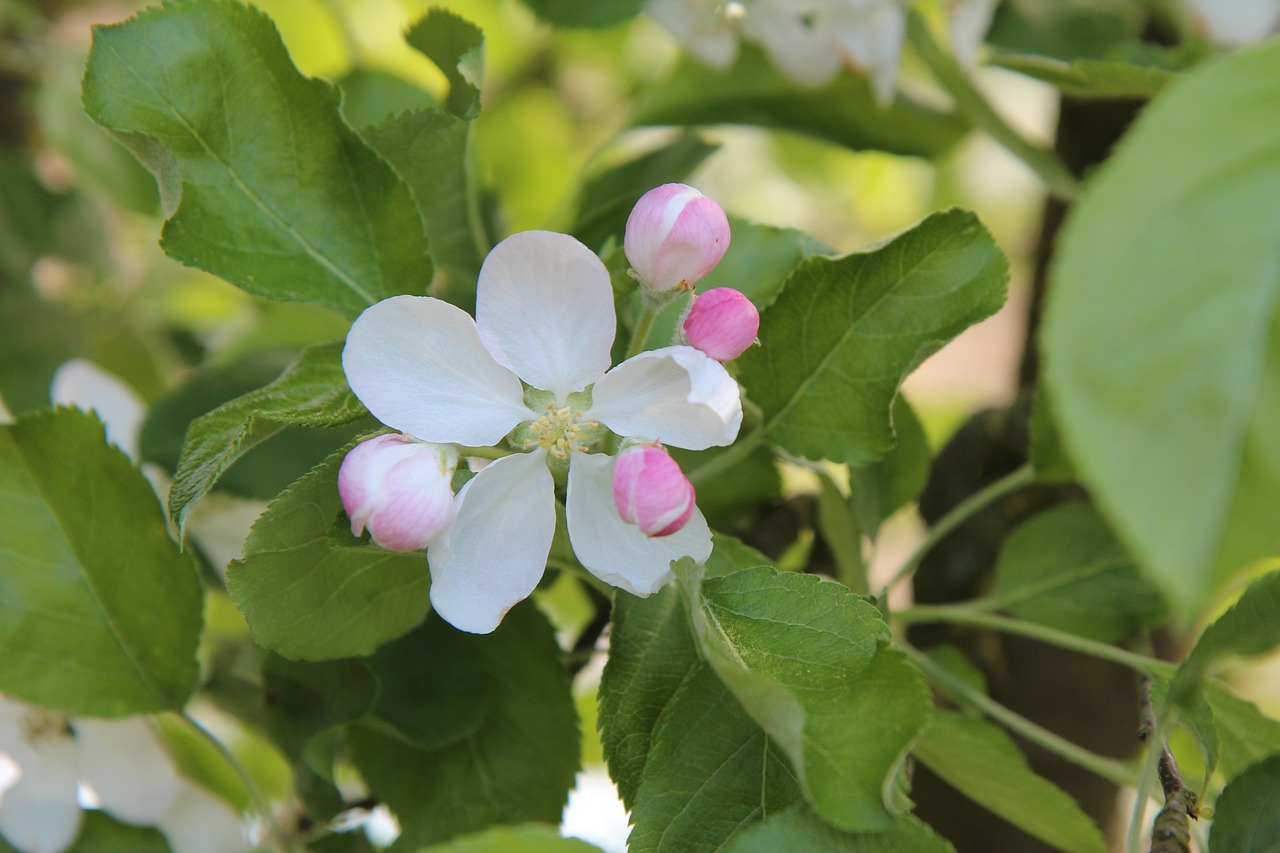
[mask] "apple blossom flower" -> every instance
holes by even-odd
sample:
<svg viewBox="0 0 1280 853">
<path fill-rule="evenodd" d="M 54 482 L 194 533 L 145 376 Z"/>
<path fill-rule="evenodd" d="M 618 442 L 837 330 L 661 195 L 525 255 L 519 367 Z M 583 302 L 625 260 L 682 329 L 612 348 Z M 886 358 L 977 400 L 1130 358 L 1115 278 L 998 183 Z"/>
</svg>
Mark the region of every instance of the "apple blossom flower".
<svg viewBox="0 0 1280 853">
<path fill-rule="evenodd" d="M 411 551 L 427 547 L 452 523 L 455 512 L 451 480 L 458 456 L 454 451 L 399 435 L 379 435 L 360 443 L 346 455 L 338 473 L 338 487 L 344 508 L 350 520 L 353 535 L 360 536 L 367 527 L 374 542 L 390 550 Z"/>
<path fill-rule="evenodd" d="M 492 249 L 478 275 L 476 319 L 451 304 L 430 297 L 396 296 L 369 307 L 353 323 L 342 358 L 351 390 L 381 422 L 424 441 L 476 447 L 494 445 L 506 438 L 516 451 L 486 465 L 458 492 L 456 520 L 427 550 L 435 612 L 459 629 L 475 633 L 491 633 L 513 605 L 530 595 L 543 574 L 556 525 L 555 473 L 567 479 L 566 514 L 569 538 L 581 565 L 605 582 L 641 596 L 655 592 L 672 577 L 670 562 L 685 556 L 705 561 L 711 550 L 709 527 L 695 507 L 685 527 L 669 536 L 652 539 L 617 515 L 611 493 L 615 458 L 598 451 L 609 434 L 646 437 L 674 446 L 697 450 L 733 442 L 743 414 L 738 386 L 719 363 L 687 345 L 643 352 L 609 369 L 616 321 L 608 272 L 594 253 L 568 235 L 533 230 L 513 235 Z"/>
<path fill-rule="evenodd" d="M 64 713 L 31 706 L 0 696 L 0 750 L 20 775 L 0 794 L 0 836 L 22 853 L 61 853 L 72 845 L 82 825 L 78 789 L 86 786 L 99 807 L 124 822 L 158 827 L 176 853 L 238 853 L 250 849 L 240 820 L 227 805 L 180 776 L 157 738 L 142 718 L 103 720 L 70 717 Z"/>
<path fill-rule="evenodd" d="M 624 249 L 631 266 L 642 283 L 653 291 L 662 292 L 695 284 L 719 263 L 729 246 L 730 232 L 727 218 L 718 204 L 692 187 L 677 183 L 669 183 L 644 193 L 631 212 L 625 227 Z"/>
<path fill-rule="evenodd" d="M 619 515 L 624 521 L 635 526 L 649 537 L 660 537 L 670 535 L 681 529 L 689 519 L 695 506 L 695 491 L 693 486 L 667 452 L 659 446 L 651 444 L 640 444 L 625 449 L 617 456 L 612 479 L 612 492 Z"/>
<path fill-rule="evenodd" d="M 752 302 L 742 293 L 731 288 L 716 288 L 697 295 L 681 325 L 682 338 L 691 346 L 722 362 L 734 360 L 756 341 L 760 320 L 759 313 Z"/>
<path fill-rule="evenodd" d="M 1275 0 L 1187 0 L 1195 24 L 1204 34 L 1207 39 L 1223 47 L 1238 47 L 1267 37 L 1280 28 L 1280 3 Z"/>
</svg>

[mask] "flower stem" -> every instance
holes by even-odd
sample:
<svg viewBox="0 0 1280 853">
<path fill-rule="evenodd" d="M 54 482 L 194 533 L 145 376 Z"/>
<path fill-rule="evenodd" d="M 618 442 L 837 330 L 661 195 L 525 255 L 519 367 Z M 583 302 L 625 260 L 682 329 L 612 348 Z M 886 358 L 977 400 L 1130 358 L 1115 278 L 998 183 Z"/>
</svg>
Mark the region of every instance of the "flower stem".
<svg viewBox="0 0 1280 853">
<path fill-rule="evenodd" d="M 762 424 L 719 454 L 687 472 L 686 476 L 695 487 L 730 469 L 748 456 L 763 442 L 764 430 Z"/>
<path fill-rule="evenodd" d="M 201 737 L 209 743 L 238 776 L 253 802 L 255 809 L 267 828 L 269 847 L 279 853 L 286 853 L 295 849 L 293 845 L 287 842 L 279 827 L 275 823 L 269 803 L 245 768 L 227 746 L 184 709 L 178 716 Z"/>
<path fill-rule="evenodd" d="M 662 306 L 661 304 L 655 304 L 646 294 L 641 313 L 632 332 L 624 360 L 639 354 L 644 348 Z"/>
<path fill-rule="evenodd" d="M 957 505 L 930 528 L 925 538 L 897 571 L 886 585 L 886 589 L 890 589 L 909 576 L 917 567 L 927 553 L 954 530 L 979 512 L 1003 497 L 1033 482 L 1035 475 L 1031 465 L 1024 465 L 1004 477 L 990 484 Z"/>
<path fill-rule="evenodd" d="M 1147 675 L 1170 679 L 1177 669 L 1175 665 L 1047 626 L 985 612 L 970 605 L 918 605 L 892 614 L 894 618 L 905 624 L 925 622 L 945 622 L 978 626 L 1027 637 L 1125 666 Z"/>
<path fill-rule="evenodd" d="M 503 458 L 513 454 L 517 451 L 500 447 L 486 447 L 458 446 L 459 457 L 473 457 L 494 460 Z"/>
<path fill-rule="evenodd" d="M 1079 183 L 1057 154 L 1028 141 L 999 115 L 957 61 L 937 43 L 926 22 L 918 12 L 911 12 L 908 26 L 908 37 L 914 49 L 942 87 L 950 94 L 958 108 L 968 119 L 1036 173 L 1052 194 L 1065 201 L 1072 201 L 1079 194 Z"/>
<path fill-rule="evenodd" d="M 1089 751 L 1044 728 L 996 702 L 980 691 L 970 686 L 915 648 L 904 644 L 902 648 L 919 668 L 938 686 L 955 699 L 980 711 L 1024 738 L 1076 765 L 1118 785 L 1132 785 L 1135 780 L 1135 768 L 1125 763 Z"/>
</svg>

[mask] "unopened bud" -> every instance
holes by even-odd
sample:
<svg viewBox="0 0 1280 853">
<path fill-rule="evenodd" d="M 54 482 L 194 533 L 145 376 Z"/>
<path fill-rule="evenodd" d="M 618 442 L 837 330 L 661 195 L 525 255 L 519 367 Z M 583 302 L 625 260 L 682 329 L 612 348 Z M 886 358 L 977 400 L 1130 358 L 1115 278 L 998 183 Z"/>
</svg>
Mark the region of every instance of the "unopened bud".
<svg viewBox="0 0 1280 853">
<path fill-rule="evenodd" d="M 720 206 L 694 188 L 673 182 L 651 190 L 638 201 L 627 221 L 624 244 L 625 253 L 634 271 L 644 285 L 654 291 L 666 291 L 677 287 L 693 285 L 717 265 L 730 245 L 729 222 Z"/>
<path fill-rule="evenodd" d="M 624 521 L 637 527 L 648 536 L 657 537 L 673 534 L 682 528 L 691 516 L 695 506 L 695 489 L 673 459 L 660 447 L 649 445 L 639 445 L 623 451 L 616 459 L 612 484 L 615 503 L 620 516 Z"/>
<path fill-rule="evenodd" d="M 344 459 L 338 474 L 338 490 L 354 536 L 360 536 L 367 528 L 376 544 L 392 550 L 409 551 L 424 549 L 452 525 L 456 511 L 450 481 L 457 458 L 439 446 L 412 440 L 400 435 L 387 434 L 364 441 L 351 450 Z"/>
<path fill-rule="evenodd" d="M 759 328 L 759 312 L 751 301 L 739 291 L 729 288 L 716 288 L 697 295 L 682 325 L 682 334 L 687 343 L 714 359 L 722 362 L 734 360 L 755 342 Z"/>
</svg>

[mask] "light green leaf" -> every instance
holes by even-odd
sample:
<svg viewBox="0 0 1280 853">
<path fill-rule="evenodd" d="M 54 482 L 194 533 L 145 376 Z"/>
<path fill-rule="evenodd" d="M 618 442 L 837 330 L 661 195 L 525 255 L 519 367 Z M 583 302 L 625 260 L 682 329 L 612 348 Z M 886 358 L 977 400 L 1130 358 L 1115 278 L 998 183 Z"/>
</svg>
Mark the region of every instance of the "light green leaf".
<svg viewBox="0 0 1280 853">
<path fill-rule="evenodd" d="M 265 725 L 267 732 L 288 758 L 297 762 L 308 741 L 322 732 L 358 719 L 373 709 L 379 693 L 379 681 L 364 662 L 353 659 L 319 662 L 293 661 L 268 653 L 263 665 L 263 690 L 265 698 Z"/>
<path fill-rule="evenodd" d="M 462 119 L 471 119 L 479 115 L 481 104 L 481 90 L 484 74 L 484 37 L 479 27 L 446 9 L 432 8 L 405 33 L 406 42 L 429 58 L 445 75 L 450 87 L 444 104 L 448 111 Z"/>
<path fill-rule="evenodd" d="M 872 853 L 947 853 L 954 850 L 951 844 L 933 832 L 926 824 L 911 816 L 899 819 L 892 829 L 878 833 L 845 833 L 822 821 L 803 807 L 794 807 L 779 814 L 772 815 L 734 837 L 724 853 Z"/>
<path fill-rule="evenodd" d="M 811 257 L 798 266 L 775 303 L 762 316 L 760 335 L 763 347 L 748 350 L 738 361 L 741 380 L 752 400 L 762 408 L 766 436 L 792 454 L 864 465 L 884 455 L 895 442 L 890 416 L 892 401 L 902 380 L 923 360 L 969 326 L 994 313 L 1004 301 L 1009 268 L 1003 254 L 974 215 L 957 209 L 934 214 L 886 243 L 839 258 Z"/>
<path fill-rule="evenodd" d="M 741 705 L 707 665 L 697 661 L 661 712 L 632 809 L 633 830 L 629 839 L 629 853 L 680 853 L 691 850 L 717 850 L 738 831 L 801 800 L 801 791 L 786 758 L 775 742 L 746 714 Z"/>
<path fill-rule="evenodd" d="M 423 686 L 437 694 L 429 713 L 443 709 L 451 697 L 480 681 L 486 696 L 475 729 L 455 744 L 427 751 L 371 727 L 355 727 L 349 733 L 352 759 L 374 794 L 397 814 L 405 830 L 391 850 L 412 851 L 497 824 L 515 824 L 533 821 L 557 824 L 578 765 L 580 735 L 568 678 L 551 626 L 533 604 L 526 601 L 512 609 L 496 631 L 488 635 L 466 635 L 434 616 L 404 640 L 403 655 L 411 644 L 420 657 L 448 657 L 457 660 L 434 684 Z"/>
<path fill-rule="evenodd" d="M 694 133 L 684 133 L 671 143 L 595 175 L 584 183 L 580 195 L 576 220 L 570 232 L 589 247 L 601 248 L 611 236 L 621 242 L 625 225 L 633 207 L 643 194 L 665 183 L 682 180 L 717 150 L 718 146 L 704 141 Z"/>
<path fill-rule="evenodd" d="M 668 79 L 641 92 L 636 99 L 635 125 L 676 125 L 745 124 L 804 133 L 853 149 L 878 149 L 901 154 L 936 157 L 950 149 L 969 130 L 966 122 L 954 115 L 939 112 L 899 94 L 888 108 L 879 105 L 867 79 L 851 73 L 842 73 L 822 87 L 802 88 L 785 76 L 758 49 L 744 44 L 735 66 L 720 73 L 691 58 L 686 58 Z"/>
<path fill-rule="evenodd" d="M 1209 853 L 1278 853 L 1280 849 L 1280 810 L 1274 806 L 1280 799 L 1280 756 L 1268 759 L 1246 770 L 1231 780 L 1215 803 L 1212 829 L 1209 840 Z"/>
<path fill-rule="evenodd" d="M 631 18 L 641 10 L 644 0 L 524 0 L 525 4 L 535 11 L 538 16 L 545 21 L 554 25 L 564 27 L 589 27 L 594 28 L 610 26 Z"/>
<path fill-rule="evenodd" d="M 255 642 L 290 659 L 323 660 L 364 655 L 417 625 L 429 609 L 429 574 L 423 553 L 398 553 L 359 543 L 350 537 L 336 484 L 338 469 L 348 448 L 341 449 L 283 493 L 255 523 L 245 544 L 245 558 L 231 562 L 227 574 L 227 590 L 249 624 Z"/>
<path fill-rule="evenodd" d="M 985 605 L 1010 611 L 1020 618 L 1107 643 L 1136 635 L 1141 629 L 1153 627 L 1163 622 L 1167 612 L 1160 591 L 1140 575 L 1132 559 L 1091 504 L 1079 502 L 1057 506 L 1039 514 L 1019 526 L 1005 539 L 996 566 L 996 584 Z"/>
<path fill-rule="evenodd" d="M 1178 74 L 1172 70 L 1145 65 L 1136 65 L 1117 60 L 1077 59 L 1069 62 L 1042 56 L 1019 54 L 1000 54 L 993 58 L 991 64 L 1024 74 L 1050 84 L 1068 96 L 1089 99 L 1130 98 L 1149 98 L 1159 93 L 1163 88 L 1177 79 Z"/>
<path fill-rule="evenodd" d="M 96 810 L 84 810 L 82 814 L 82 826 L 74 844 L 65 853 L 114 853 L 119 850 L 131 853 L 170 853 L 171 847 L 163 834 L 157 828 L 132 826 L 118 821 L 104 812 Z"/>
<path fill-rule="evenodd" d="M 843 830 L 883 831 L 911 805 L 896 788 L 907 752 L 927 720 L 933 703 L 919 674 L 900 652 L 888 646 L 889 632 L 877 608 L 845 587 L 807 574 L 781 573 L 767 566 L 700 581 L 687 560 L 677 568 L 692 603 L 693 624 L 702 654 L 755 721 L 764 728 L 788 757 L 809 802 L 822 818 Z"/>
<path fill-rule="evenodd" d="M 538 824 L 526 824 L 512 827 L 496 827 L 483 832 L 456 838 L 443 844 L 419 848 L 418 853 L 516 853 L 599 853 L 599 848 L 578 839 L 561 837 L 555 827 Z"/>
<path fill-rule="evenodd" d="M 945 781 L 982 806 L 1057 849 L 1071 853 L 1106 853 L 1108 847 L 1100 830 L 1068 794 L 1032 771 L 1011 739 L 998 728 L 982 719 L 950 712 L 938 712 L 913 750 L 919 760 Z"/>
<path fill-rule="evenodd" d="M 791 273 L 802 260 L 816 254 L 830 254 L 830 248 L 802 231 L 758 224 L 730 216 L 731 238 L 730 246 L 719 264 L 698 283 L 698 290 L 703 292 L 718 287 L 730 287 L 743 293 L 762 311 L 775 301 Z"/>
<path fill-rule="evenodd" d="M 1063 232 L 1049 296 L 1042 339 L 1049 386 L 1060 427 L 1079 474 L 1146 573 L 1167 592 L 1174 611 L 1186 620 L 1200 613 L 1214 590 L 1241 568 L 1280 549 L 1280 527 L 1272 522 L 1280 499 L 1280 446 L 1273 439 L 1280 427 L 1280 248 L 1273 225 L 1280 217 L 1280 124 L 1269 119 L 1280 110 L 1280 44 L 1273 43 L 1198 67 L 1154 101 L 1089 183 Z"/>
<path fill-rule="evenodd" d="M 1269 756 L 1280 753 L 1280 722 L 1265 715 L 1251 702 L 1240 698 L 1218 683 L 1204 680 L 1186 703 L 1177 720 L 1195 739 L 1205 760 L 1206 776 L 1216 769 L 1229 779 L 1249 766 Z M 1153 700 L 1166 695 L 1167 683 L 1157 683 L 1153 688 Z"/>
<path fill-rule="evenodd" d="M 21 700 L 85 715 L 110 717 L 182 707 L 194 687 L 197 674 L 195 652 L 201 626 L 202 593 L 194 566 L 170 539 L 160 507 L 149 483 L 118 449 L 107 445 L 103 427 L 96 417 L 70 408 L 27 416 L 0 429 L 0 659 L 0 691 Z"/>
<path fill-rule="evenodd" d="M 1234 604 L 1205 630 L 1180 666 L 1170 689 L 1170 698 L 1177 703 L 1182 702 L 1196 684 L 1217 662 L 1229 656 L 1262 654 L 1280 645 L 1280 621 L 1275 617 L 1280 611 L 1280 571 L 1273 571 L 1249 585 Z"/>
<path fill-rule="evenodd" d="M 82 89 L 87 113 L 131 149 L 157 177 L 166 214 L 161 246 L 175 260 L 217 274 L 250 292 L 277 300 L 317 302 L 350 317 L 386 296 L 424 292 L 432 274 L 425 238 L 407 189 L 391 169 L 348 128 L 339 116 L 337 91 L 325 82 L 305 78 L 295 69 L 271 21 L 254 8 L 226 0 L 175 2 L 145 11 L 121 24 L 96 28 Z"/>
<path fill-rule="evenodd" d="M 341 364 L 342 342 L 309 347 L 275 380 L 263 387 L 234 399 L 192 422 L 187 431 L 169 499 L 169 510 L 181 534 L 195 504 L 211 490 L 225 471 L 249 450 L 275 435 L 287 425 L 318 427 L 340 425 L 354 421 L 369 414 L 348 387 Z"/>
</svg>

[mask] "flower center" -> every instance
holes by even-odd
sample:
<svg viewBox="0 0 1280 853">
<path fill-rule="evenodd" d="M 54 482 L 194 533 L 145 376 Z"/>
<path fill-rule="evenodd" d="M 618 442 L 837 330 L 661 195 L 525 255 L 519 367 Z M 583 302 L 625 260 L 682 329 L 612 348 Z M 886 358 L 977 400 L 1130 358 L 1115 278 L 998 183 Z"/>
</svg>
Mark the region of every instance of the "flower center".
<svg viewBox="0 0 1280 853">
<path fill-rule="evenodd" d="M 553 401 L 546 405 L 545 414 L 528 424 L 528 437 L 521 442 L 525 450 L 536 446 L 545 449 L 553 457 L 565 460 L 572 452 L 586 450 L 603 436 L 603 426 L 596 421 L 582 420 L 585 412 L 572 406 L 561 406 Z"/>
</svg>

